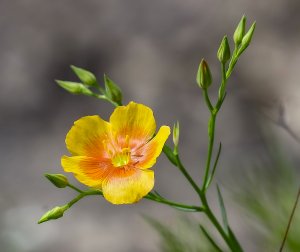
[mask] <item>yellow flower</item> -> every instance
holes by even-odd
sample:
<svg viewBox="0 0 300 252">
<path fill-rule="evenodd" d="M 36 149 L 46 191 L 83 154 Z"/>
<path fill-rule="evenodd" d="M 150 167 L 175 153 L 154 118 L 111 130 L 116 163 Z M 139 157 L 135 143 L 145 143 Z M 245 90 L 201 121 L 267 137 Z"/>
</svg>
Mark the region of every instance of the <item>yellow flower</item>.
<svg viewBox="0 0 300 252">
<path fill-rule="evenodd" d="M 155 163 L 162 150 L 164 144 L 170 133 L 170 128 L 167 126 L 162 126 L 154 137 L 156 125 L 152 110 L 148 107 L 144 105 L 131 102 L 126 106 L 120 106 L 115 109 L 110 118 L 109 122 L 105 121 L 98 116 L 86 116 L 76 121 L 66 137 L 66 145 L 73 157 L 63 156 L 61 162 L 62 166 L 66 172 L 72 172 L 80 182 L 92 188 L 101 189 L 106 200 L 114 204 L 125 204 L 137 202 L 143 197 L 150 192 L 154 185 L 154 171 L 147 169 L 152 167 Z"/>
</svg>

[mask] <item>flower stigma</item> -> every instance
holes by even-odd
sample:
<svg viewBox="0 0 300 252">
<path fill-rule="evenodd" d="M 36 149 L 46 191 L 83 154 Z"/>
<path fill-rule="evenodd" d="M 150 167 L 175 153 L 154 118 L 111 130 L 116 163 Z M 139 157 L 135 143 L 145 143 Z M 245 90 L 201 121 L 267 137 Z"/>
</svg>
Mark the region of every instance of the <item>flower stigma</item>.
<svg viewBox="0 0 300 252">
<path fill-rule="evenodd" d="M 121 167 L 127 165 L 130 161 L 130 148 L 123 148 L 122 150 L 114 155 L 111 160 L 114 167 Z"/>
</svg>

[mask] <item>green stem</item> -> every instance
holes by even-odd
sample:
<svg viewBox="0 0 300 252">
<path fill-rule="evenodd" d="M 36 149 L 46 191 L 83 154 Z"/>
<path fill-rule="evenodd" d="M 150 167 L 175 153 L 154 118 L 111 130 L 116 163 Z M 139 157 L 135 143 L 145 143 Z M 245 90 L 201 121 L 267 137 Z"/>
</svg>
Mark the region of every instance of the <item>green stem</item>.
<svg viewBox="0 0 300 252">
<path fill-rule="evenodd" d="M 216 119 L 217 113 L 212 112 L 211 115 L 209 122 L 208 131 L 209 131 L 209 135 L 208 152 L 206 162 L 205 174 L 202 187 L 202 191 L 204 191 L 206 190 L 206 186 L 210 169 L 210 165 L 211 161 L 213 148 L 214 144 L 215 126 Z"/>
<path fill-rule="evenodd" d="M 95 94 L 94 92 L 93 97 L 94 97 L 101 100 L 105 100 L 109 102 L 116 107 L 120 106 L 123 104 L 118 104 L 115 102 L 111 100 L 105 95 L 99 94 Z"/>
<path fill-rule="evenodd" d="M 175 158 L 177 166 L 182 173 L 189 182 L 193 188 L 197 193 L 199 196 L 200 198 L 201 192 L 202 194 L 201 190 L 194 180 L 192 178 L 185 168 L 180 159 L 179 155 L 177 155 L 179 154 L 175 155 Z"/>
<path fill-rule="evenodd" d="M 210 98 L 209 98 L 207 89 L 205 89 L 207 88 L 203 89 L 203 95 L 207 105 L 210 111 L 214 111 L 212 110 L 214 109 L 211 103 Z"/>
<path fill-rule="evenodd" d="M 89 191 L 85 191 L 79 194 L 72 200 L 68 203 L 67 204 L 68 208 L 70 208 L 72 206 L 84 197 L 86 196 L 95 195 L 103 195 L 101 191 L 95 190 L 87 190 Z"/>
<path fill-rule="evenodd" d="M 221 225 L 211 210 L 208 203 L 206 198 L 205 191 L 200 189 L 194 181 L 186 170 L 180 159 L 178 155 L 175 155 L 177 166 L 192 186 L 199 196 L 203 206 L 199 208 L 201 209 L 201 211 L 205 213 L 205 214 L 220 234 L 228 246 L 228 247 L 232 249 L 231 242 L 225 231 L 223 229 Z M 214 129 L 212 132 L 214 133 Z M 152 198 L 149 200 L 153 200 Z M 162 203 L 164 202 L 159 202 Z"/>
<path fill-rule="evenodd" d="M 216 107 L 217 108 L 219 109 L 221 106 L 221 101 L 222 101 L 225 94 L 227 78 L 226 79 L 226 74 L 225 63 L 222 63 L 221 65 L 222 81 L 219 89 L 218 100 Z"/>
<path fill-rule="evenodd" d="M 188 210 L 192 211 L 201 212 L 204 210 L 202 207 L 190 205 L 186 205 L 181 203 L 179 203 L 164 199 L 160 197 L 156 198 L 152 196 L 148 195 L 147 194 L 144 198 L 163 204 L 164 204 L 175 207 L 180 208 L 182 208 L 184 210 Z"/>
<path fill-rule="evenodd" d="M 208 218 L 220 234 L 228 246 L 232 251 L 236 251 L 232 244 L 230 236 L 226 233 L 217 219 L 210 208 L 206 196 L 206 189 L 208 188 L 207 184 L 209 177 L 213 148 L 214 147 L 215 129 L 216 117 L 223 103 L 226 93 L 226 87 L 227 81 L 231 74 L 236 64 L 238 59 L 237 48 L 235 48 L 227 70 L 226 72 L 226 67 L 224 63 L 221 64 L 222 80 L 219 90 L 219 94 L 217 103 L 215 107 L 211 107 L 209 103 L 209 98 L 206 90 L 204 90 L 204 95 L 206 103 L 211 113 L 208 126 L 208 137 L 209 137 L 207 158 L 206 163 L 205 175 L 203 180 L 203 184 L 199 195 L 204 209 L 204 212 Z M 219 153 L 216 158 L 219 159 Z"/>
<path fill-rule="evenodd" d="M 184 210 L 199 212 L 203 211 L 203 208 L 198 206 L 188 205 L 183 204 L 172 201 L 159 197 L 155 197 L 151 195 L 147 194 L 144 198 L 163 204 L 169 205 L 174 207 L 181 208 Z M 67 204 L 68 208 L 69 208 L 80 200 L 84 197 L 86 196 L 97 195 L 103 195 L 103 193 L 101 191 L 97 190 L 92 190 L 82 191 L 72 185 L 70 185 L 68 186 L 76 191 L 80 192 L 75 198 L 68 203 Z"/>
<path fill-rule="evenodd" d="M 221 225 L 211 210 L 208 204 L 206 197 L 205 193 L 201 194 L 201 200 L 203 205 L 204 211 L 204 212 L 208 218 L 215 227 L 222 237 L 230 249 L 233 251 L 232 248 L 231 242 L 225 231 L 223 229 Z"/>
<path fill-rule="evenodd" d="M 80 193 L 83 193 L 83 191 L 71 184 L 68 184 L 67 186 L 76 191 Z"/>
<path fill-rule="evenodd" d="M 233 52 L 233 55 L 230 61 L 229 66 L 226 73 L 226 79 L 228 79 L 231 75 L 240 55 L 238 55 L 238 49 L 236 46 Z"/>
</svg>

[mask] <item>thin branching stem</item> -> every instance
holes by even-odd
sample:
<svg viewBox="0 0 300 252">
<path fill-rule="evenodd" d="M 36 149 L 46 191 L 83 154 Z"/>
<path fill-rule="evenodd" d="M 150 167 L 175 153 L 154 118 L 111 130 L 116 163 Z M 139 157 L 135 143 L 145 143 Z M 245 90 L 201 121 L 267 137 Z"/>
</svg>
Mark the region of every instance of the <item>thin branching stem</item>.
<svg viewBox="0 0 300 252">
<path fill-rule="evenodd" d="M 149 195 L 149 194 L 144 197 L 145 198 L 149 200 L 154 201 L 158 203 L 164 204 L 178 208 L 183 210 L 186 211 L 203 212 L 204 210 L 203 208 L 198 206 L 188 205 L 164 199 L 165 198 L 158 197 L 154 197 Z"/>
<path fill-rule="evenodd" d="M 282 252 L 287 238 L 288 234 L 295 212 L 300 196 L 300 187 L 299 190 L 293 207 L 291 214 L 289 218 L 288 224 L 285 232 L 283 240 L 281 244 L 279 252 Z"/>
</svg>

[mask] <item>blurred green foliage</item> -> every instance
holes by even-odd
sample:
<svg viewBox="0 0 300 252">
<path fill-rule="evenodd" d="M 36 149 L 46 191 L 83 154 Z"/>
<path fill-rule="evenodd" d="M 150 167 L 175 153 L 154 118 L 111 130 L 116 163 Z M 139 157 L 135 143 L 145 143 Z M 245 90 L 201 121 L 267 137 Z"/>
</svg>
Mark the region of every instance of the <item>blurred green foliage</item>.
<svg viewBox="0 0 300 252">
<path fill-rule="evenodd" d="M 160 237 L 159 250 L 165 252 L 181 252 L 185 251 L 192 252 L 202 252 L 200 251 L 214 252 L 216 251 L 205 237 L 203 233 L 200 228 L 199 223 L 193 221 L 189 218 L 182 215 L 180 215 L 176 222 L 172 225 L 165 224 L 155 219 L 148 217 L 144 217 L 149 224 L 156 230 Z"/>
<path fill-rule="evenodd" d="M 282 242 L 297 194 L 300 185 L 297 170 L 289 160 L 289 152 L 281 150 L 281 145 L 274 140 L 274 137 L 267 137 L 265 143 L 265 151 L 258 159 L 256 164 L 253 164 L 251 169 L 244 169 L 244 173 L 239 184 L 237 185 L 238 191 L 234 192 L 234 197 L 237 201 L 245 210 L 253 221 L 249 223 L 260 247 L 264 248 L 264 251 L 278 251 Z M 283 251 L 295 252 L 300 251 L 300 208 L 297 206 Z"/>
<path fill-rule="evenodd" d="M 232 178 L 235 186 L 228 191 L 237 208 L 249 217 L 244 220 L 249 227 L 249 239 L 251 239 L 259 251 L 278 251 L 282 242 L 297 194 L 300 185 L 299 180 L 299 173 L 290 161 L 289 152 L 285 152 L 281 150 L 281 145 L 277 143 L 273 136 L 268 137 L 264 136 L 264 143 L 263 152 L 256 156 L 255 160 L 244 164 L 239 173 L 235 174 Z M 155 228 L 160 237 L 160 250 L 164 252 L 184 252 L 216 251 L 201 231 L 199 220 L 180 217 L 173 226 L 168 225 L 147 217 L 147 221 Z M 294 216 L 283 251 L 290 252 L 296 252 L 300 251 L 300 207 L 297 206 Z M 233 181 L 224 181 L 224 184 L 232 184 Z"/>
</svg>

